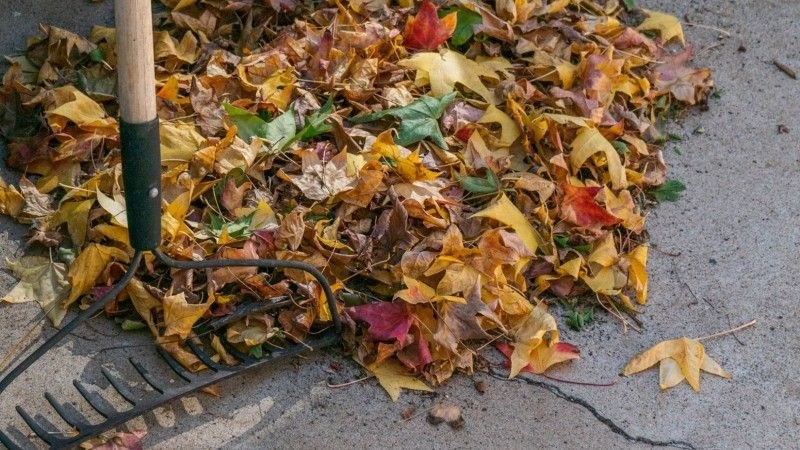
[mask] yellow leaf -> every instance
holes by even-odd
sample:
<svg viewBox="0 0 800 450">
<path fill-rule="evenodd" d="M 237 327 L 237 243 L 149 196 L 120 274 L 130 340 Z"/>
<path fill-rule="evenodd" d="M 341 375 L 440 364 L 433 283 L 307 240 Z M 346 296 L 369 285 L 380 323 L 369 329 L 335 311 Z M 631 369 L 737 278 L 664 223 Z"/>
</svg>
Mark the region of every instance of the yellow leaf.
<svg viewBox="0 0 800 450">
<path fill-rule="evenodd" d="M 495 106 L 490 104 L 483 116 L 479 119 L 478 123 L 498 123 L 501 127 L 501 144 L 505 146 L 509 146 L 515 142 L 522 132 L 516 122 L 507 114 Z"/>
<path fill-rule="evenodd" d="M 185 340 L 190 334 L 193 326 L 205 313 L 212 303 L 190 304 L 186 301 L 185 295 L 182 291 L 180 294 L 164 297 L 163 301 L 164 313 L 164 321 L 165 327 L 164 336 L 178 336 L 181 340 Z"/>
<path fill-rule="evenodd" d="M 605 156 L 613 188 L 620 189 L 627 187 L 626 173 L 618 154 L 614 147 L 611 144 L 596 128 L 582 128 L 578 133 L 571 145 L 572 149 L 570 156 L 570 161 L 574 173 L 577 173 L 589 157 L 601 151 Z"/>
<path fill-rule="evenodd" d="M 677 38 L 681 45 L 685 45 L 684 33 L 679 19 L 672 15 L 652 10 L 644 9 L 648 16 L 637 28 L 637 30 L 658 30 L 665 44 L 674 38 Z"/>
<path fill-rule="evenodd" d="M 528 220 L 516 206 L 509 200 L 505 194 L 501 194 L 500 198 L 489 207 L 479 212 L 472 215 L 471 217 L 485 217 L 490 218 L 511 227 L 518 235 L 528 249 L 534 254 L 543 241 L 541 237 Z"/>
<path fill-rule="evenodd" d="M 154 314 L 163 308 L 161 301 L 148 291 L 142 282 L 134 278 L 130 282 L 126 288 L 128 294 L 134 307 L 140 316 L 145 322 L 155 337 L 159 337 L 158 329 L 155 323 Z"/>
<path fill-rule="evenodd" d="M 113 199 L 105 195 L 99 189 L 96 192 L 98 202 L 103 209 L 111 215 L 112 222 L 127 228 L 127 216 L 125 198 L 120 193 L 115 193 Z"/>
<path fill-rule="evenodd" d="M 72 286 L 69 296 L 63 306 L 67 307 L 84 294 L 94 287 L 102 274 L 110 263 L 116 260 L 124 262 L 129 262 L 129 258 L 128 254 L 118 248 L 92 243 L 87 246 L 76 258 L 70 267 L 68 277 Z"/>
<path fill-rule="evenodd" d="M 636 292 L 637 302 L 640 304 L 645 304 L 647 299 L 648 291 L 648 277 L 646 267 L 648 252 L 648 247 L 645 245 L 639 245 L 630 252 L 626 257 L 629 263 L 628 274 L 628 279 L 629 285 L 633 287 Z"/>
<path fill-rule="evenodd" d="M 367 369 L 374 374 L 380 384 L 386 391 L 393 401 L 398 401 L 402 388 L 429 392 L 433 390 L 419 379 L 407 373 L 406 369 L 398 362 L 394 360 L 385 360 L 379 365 L 367 366 Z"/>
<path fill-rule="evenodd" d="M 636 206 L 629 190 L 620 190 L 619 195 L 615 195 L 611 189 L 604 187 L 604 202 L 607 210 L 616 217 L 622 220 L 622 225 L 635 233 L 639 233 L 644 229 L 645 220 L 643 216 L 637 213 Z"/>
<path fill-rule="evenodd" d="M 704 347 L 699 341 L 685 337 L 673 340 L 663 341 L 633 358 L 623 369 L 623 375 L 629 376 L 647 369 L 660 362 L 660 388 L 666 389 L 680 383 L 684 378 L 696 392 L 700 390 L 700 374 L 701 370 L 726 378 L 730 378 L 730 374 L 719 366 L 715 361 L 706 355 Z"/>
<path fill-rule="evenodd" d="M 161 154 L 162 160 L 166 163 L 185 162 L 191 160 L 193 156 L 205 143 L 205 138 L 197 132 L 194 125 L 178 122 L 166 122 L 162 121 L 160 125 L 160 132 Z"/>
<path fill-rule="evenodd" d="M 106 112 L 102 106 L 78 90 L 74 86 L 68 85 L 55 89 L 57 95 L 72 99 L 51 110 L 46 112 L 47 120 L 54 132 L 60 132 L 66 125 L 65 119 L 74 123 L 79 127 L 85 129 L 109 128 L 116 126 L 116 121 L 112 118 L 107 116 Z"/>
<path fill-rule="evenodd" d="M 25 256 L 14 261 L 8 260 L 8 267 L 19 280 L 18 284 L 2 298 L 2 302 L 15 303 L 20 303 L 32 301 L 37 301 L 54 326 L 58 327 L 66 314 L 66 309 L 62 307 L 61 302 L 66 296 L 69 291 L 69 284 L 66 280 L 67 267 L 61 263 L 55 263 L 48 258 L 37 256 Z"/>
<path fill-rule="evenodd" d="M 21 212 L 25 204 L 24 196 L 14 187 L 6 184 L 4 180 L 0 177 L 0 213 L 16 218 Z"/>
<path fill-rule="evenodd" d="M 513 340 L 513 351 L 510 356 L 511 365 L 509 377 L 513 378 L 529 364 L 535 373 L 541 373 L 553 364 L 578 357 L 577 352 L 561 352 L 557 346 L 559 339 L 557 327 L 555 320 L 547 311 L 547 306 L 543 303 L 538 303 L 529 314 L 512 332 Z"/>
<path fill-rule="evenodd" d="M 500 57 L 499 61 L 492 60 L 491 64 L 483 64 L 470 59 L 460 53 L 450 50 L 444 50 L 440 53 L 429 52 L 425 53 L 418 53 L 409 58 L 399 61 L 399 65 L 417 70 L 416 84 L 420 86 L 431 85 L 431 95 L 438 97 L 451 92 L 455 89 L 456 83 L 460 84 L 479 95 L 487 102 L 497 104 L 501 100 L 485 86 L 481 77 L 497 80 L 500 79 L 496 72 L 497 67 L 510 67 L 509 63 Z"/>
<path fill-rule="evenodd" d="M 127 228 L 121 226 L 103 223 L 105 224 L 99 224 L 93 228 L 93 231 L 100 233 L 103 236 L 113 241 L 123 244 L 127 247 L 130 247 L 129 235 Z"/>
<path fill-rule="evenodd" d="M 394 163 L 394 170 L 405 180 L 409 182 L 433 180 L 439 176 L 440 172 L 433 171 L 425 167 L 417 151 L 404 154 L 401 149 L 394 141 L 392 134 L 392 130 L 386 130 L 379 135 L 372 145 L 372 151 L 386 158 L 391 159 Z"/>
<path fill-rule="evenodd" d="M 74 244 L 79 247 L 84 244 L 86 237 L 89 219 L 88 215 L 95 201 L 93 198 L 89 200 L 68 202 L 63 203 L 55 214 L 50 218 L 49 227 L 54 228 L 66 222 L 69 235 Z"/>
</svg>

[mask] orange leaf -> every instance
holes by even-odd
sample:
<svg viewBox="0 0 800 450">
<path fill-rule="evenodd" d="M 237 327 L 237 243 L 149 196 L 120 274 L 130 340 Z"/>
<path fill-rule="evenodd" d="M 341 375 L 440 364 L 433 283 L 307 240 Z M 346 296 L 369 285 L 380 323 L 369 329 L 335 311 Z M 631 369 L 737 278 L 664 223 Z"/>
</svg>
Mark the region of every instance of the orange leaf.
<svg viewBox="0 0 800 450">
<path fill-rule="evenodd" d="M 417 15 L 409 18 L 404 30 L 403 35 L 404 39 L 403 43 L 405 47 L 414 49 L 425 50 L 435 50 L 451 36 L 455 30 L 457 23 L 457 16 L 455 12 L 451 13 L 440 20 L 437 14 L 438 7 L 428 0 L 424 0 Z"/>
<path fill-rule="evenodd" d="M 599 187 L 575 187 L 568 182 L 562 185 L 565 193 L 561 210 L 561 215 L 565 220 L 582 227 L 596 230 L 604 226 L 610 226 L 618 224 L 622 221 L 610 213 L 596 202 L 594 198 L 597 193 L 603 188 Z"/>
</svg>

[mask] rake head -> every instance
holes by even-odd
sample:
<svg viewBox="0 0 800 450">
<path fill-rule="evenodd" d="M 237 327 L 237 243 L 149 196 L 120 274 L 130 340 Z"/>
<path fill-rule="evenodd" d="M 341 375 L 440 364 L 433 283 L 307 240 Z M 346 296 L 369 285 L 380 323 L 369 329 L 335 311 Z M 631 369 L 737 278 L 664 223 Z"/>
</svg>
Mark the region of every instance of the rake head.
<svg viewBox="0 0 800 450">
<path fill-rule="evenodd" d="M 266 302 L 254 302 L 242 304 L 229 315 L 212 320 L 195 330 L 199 336 L 186 341 L 189 349 L 208 369 L 198 373 L 191 373 L 161 347 L 156 346 L 155 350 L 163 362 L 159 367 L 147 366 L 134 357 L 128 359 L 139 380 L 125 380 L 105 368 L 101 368 L 101 373 L 115 392 L 128 403 L 128 408 L 120 410 L 104 397 L 78 380 L 73 380 L 74 387 L 87 403 L 103 420 L 93 422 L 68 403 L 62 403 L 51 392 L 45 392 L 43 396 L 69 428 L 65 430 L 60 429 L 41 414 L 33 415 L 19 404 L 15 409 L 33 433 L 51 448 L 63 448 L 73 446 L 91 437 L 113 428 L 166 403 L 250 369 L 310 350 L 316 350 L 337 344 L 339 340 L 341 325 L 331 287 L 323 275 L 314 267 L 299 262 L 262 259 L 256 260 L 176 261 L 155 248 L 152 252 L 168 267 L 189 270 L 252 266 L 267 269 L 285 268 L 302 270 L 312 275 L 323 288 L 333 320 L 331 327 L 299 343 L 295 343 L 282 348 L 275 348 L 258 358 L 241 351 L 225 339 L 225 326 L 252 314 L 270 312 L 292 304 L 288 297 L 278 297 Z M 25 370 L 79 325 L 100 311 L 120 293 L 131 279 L 141 261 L 143 253 L 137 252 L 128 271 L 113 289 L 68 323 L 52 337 L 22 361 L 0 381 L 0 393 Z M 13 428 L 9 430 L 0 430 L 0 443 L 11 450 L 33 447 L 20 430 Z M 237 362 L 234 366 L 214 361 L 211 340 L 215 335 Z M 148 386 L 153 389 L 144 389 L 135 386 Z"/>
</svg>

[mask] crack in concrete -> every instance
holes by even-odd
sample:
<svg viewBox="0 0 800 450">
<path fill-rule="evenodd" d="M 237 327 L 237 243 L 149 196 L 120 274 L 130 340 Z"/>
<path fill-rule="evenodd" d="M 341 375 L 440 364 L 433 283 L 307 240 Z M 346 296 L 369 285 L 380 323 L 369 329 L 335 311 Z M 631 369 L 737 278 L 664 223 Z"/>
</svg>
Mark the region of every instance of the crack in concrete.
<svg viewBox="0 0 800 450">
<path fill-rule="evenodd" d="M 605 425 L 613 432 L 623 437 L 627 440 L 641 443 L 653 446 L 678 448 L 688 450 L 695 450 L 694 445 L 684 441 L 677 440 L 663 441 L 655 440 L 645 437 L 632 435 L 612 420 L 602 414 L 591 404 L 587 401 L 583 399 L 566 393 L 557 386 L 550 383 L 534 380 L 530 378 L 521 376 L 510 380 L 507 373 L 503 373 L 490 366 L 488 374 L 495 378 L 504 381 L 513 381 L 524 382 L 530 385 L 543 389 L 560 398 L 583 408 L 589 412 L 600 422 Z"/>
</svg>

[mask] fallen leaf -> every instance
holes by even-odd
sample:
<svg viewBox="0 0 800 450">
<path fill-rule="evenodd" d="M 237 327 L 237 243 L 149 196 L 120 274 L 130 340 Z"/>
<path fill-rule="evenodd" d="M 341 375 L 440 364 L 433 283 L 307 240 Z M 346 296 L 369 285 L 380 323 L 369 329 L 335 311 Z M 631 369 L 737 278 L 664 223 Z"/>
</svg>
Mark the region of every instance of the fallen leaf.
<svg viewBox="0 0 800 450">
<path fill-rule="evenodd" d="M 408 374 L 407 370 L 401 365 L 395 361 L 391 360 L 387 360 L 376 366 L 368 366 L 367 369 L 374 374 L 380 384 L 386 391 L 394 402 L 398 400 L 402 389 L 407 389 L 430 392 L 432 389 L 422 381 L 415 377 Z"/>
<path fill-rule="evenodd" d="M 209 309 L 211 303 L 193 304 L 188 303 L 183 292 L 178 294 L 164 297 L 163 301 L 164 317 L 164 326 L 165 324 L 164 336 L 177 336 L 182 340 L 188 338 L 194 325 Z"/>
<path fill-rule="evenodd" d="M 664 42 L 668 42 L 674 38 L 677 38 L 681 45 L 685 45 L 685 40 L 683 30 L 680 22 L 676 17 L 669 14 L 647 9 L 642 10 L 647 14 L 647 18 L 636 28 L 639 30 L 657 30 L 660 34 Z"/>
<path fill-rule="evenodd" d="M 485 209 L 472 215 L 472 217 L 483 217 L 490 218 L 510 227 L 517 233 L 530 252 L 534 254 L 539 247 L 542 239 L 533 227 L 530 222 L 508 198 L 505 194 L 501 194 L 501 196 L 491 205 Z"/>
<path fill-rule="evenodd" d="M 620 223 L 621 219 L 613 215 L 597 203 L 595 197 L 602 188 L 598 187 L 578 187 L 566 182 L 562 187 L 565 193 L 562 201 L 561 212 L 561 217 L 574 224 L 589 229 L 597 230 L 605 226 L 613 226 Z"/>
<path fill-rule="evenodd" d="M 68 278 L 72 287 L 68 297 L 62 306 L 66 308 L 80 297 L 88 292 L 97 284 L 106 268 L 112 261 L 120 261 L 126 263 L 130 261 L 128 254 L 118 248 L 92 243 L 79 253 L 75 260 L 69 267 Z"/>
<path fill-rule="evenodd" d="M 457 16 L 455 12 L 447 15 L 441 20 L 437 14 L 438 7 L 429 0 L 423 0 L 418 13 L 415 17 L 409 17 L 403 33 L 403 45 L 408 48 L 424 50 L 434 50 L 446 41 L 452 35 L 456 28 L 457 22 Z"/>
<path fill-rule="evenodd" d="M 660 362 L 660 370 L 659 377 L 661 390 L 667 389 L 676 385 L 685 379 L 695 392 L 700 392 L 700 371 L 702 370 L 724 378 L 731 378 L 730 374 L 719 366 L 713 359 L 706 355 L 704 346 L 698 341 L 687 337 L 661 342 L 633 358 L 623 369 L 623 375 L 629 376 L 647 369 Z"/>
<path fill-rule="evenodd" d="M 51 321 L 54 327 L 58 327 L 68 311 L 60 305 L 69 292 L 70 286 L 66 279 L 67 271 L 66 265 L 62 263 L 55 263 L 48 258 L 37 256 L 25 256 L 17 260 L 7 262 L 7 266 L 20 281 L 2 298 L 2 302 L 15 303 L 20 303 L 32 301 L 37 301 L 46 315 Z"/>
<path fill-rule="evenodd" d="M 369 325 L 367 332 L 372 339 L 384 341 L 396 340 L 400 345 L 404 344 L 407 338 L 409 330 L 414 320 L 407 308 L 404 304 L 398 303 L 379 302 L 347 308 L 344 311 L 353 319 L 365 322 Z"/>
</svg>

